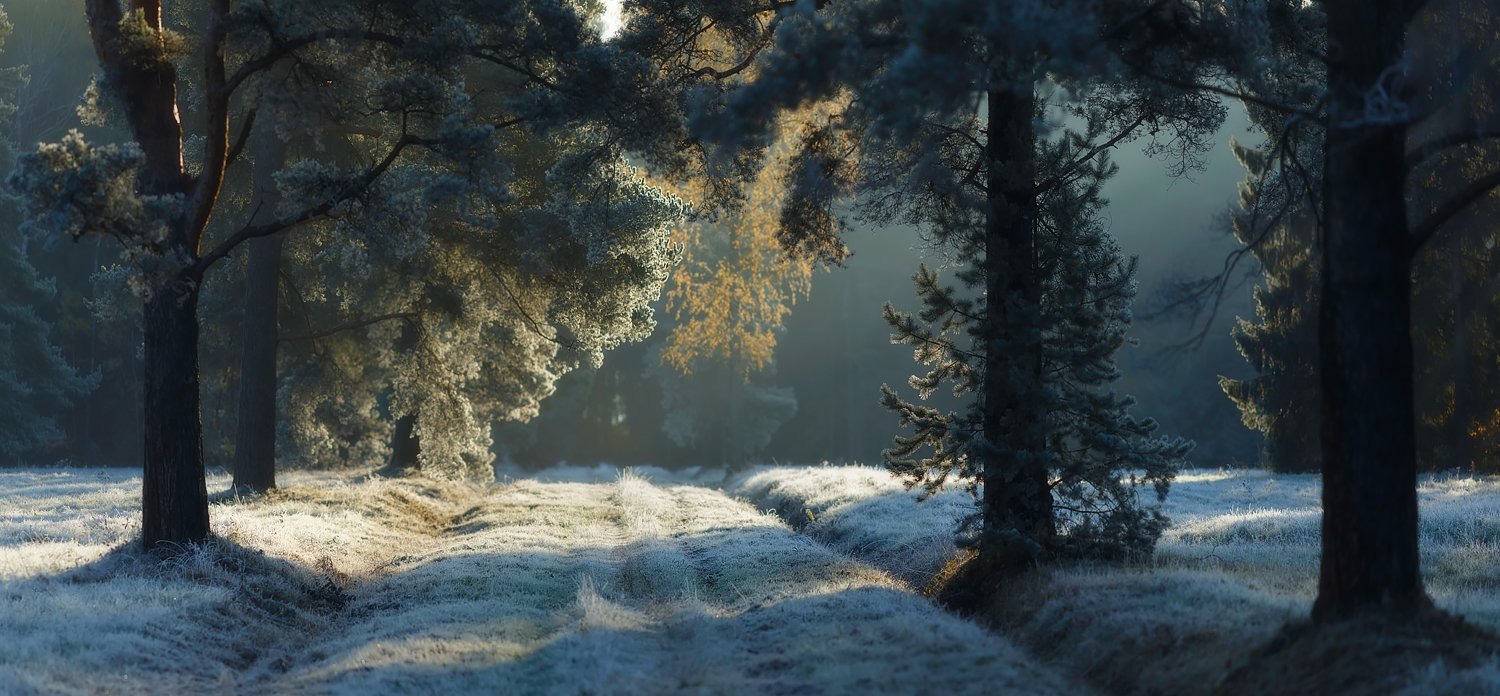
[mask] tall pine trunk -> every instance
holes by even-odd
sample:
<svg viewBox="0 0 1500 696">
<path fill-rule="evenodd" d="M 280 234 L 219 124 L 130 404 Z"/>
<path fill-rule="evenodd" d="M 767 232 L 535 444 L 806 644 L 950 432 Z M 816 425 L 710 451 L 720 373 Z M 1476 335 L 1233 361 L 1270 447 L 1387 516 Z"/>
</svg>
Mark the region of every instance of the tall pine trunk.
<svg viewBox="0 0 1500 696">
<path fill-rule="evenodd" d="M 1405 127 L 1396 119 L 1367 119 L 1367 95 L 1402 56 L 1404 30 L 1411 11 L 1398 0 L 1330 0 L 1326 6 L 1330 60 L 1328 65 L 1329 119 L 1325 144 L 1323 270 L 1323 289 L 1319 320 L 1323 394 L 1322 413 L 1323 492 L 1322 555 L 1318 597 L 1312 610 L 1315 621 L 1333 620 L 1366 610 L 1414 610 L 1428 605 L 1419 574 L 1411 328 L 1411 277 L 1404 167 Z"/>
<path fill-rule="evenodd" d="M 396 422 L 392 433 L 391 457 L 387 467 L 388 472 L 393 475 L 418 466 L 421 450 L 420 439 L 415 433 L 416 414 L 409 414 L 399 418 Z"/>
<path fill-rule="evenodd" d="M 1444 438 L 1452 448 L 1452 466 L 1470 469 L 1473 464 L 1473 445 L 1469 430 L 1472 419 L 1472 408 L 1467 385 L 1467 375 L 1471 350 L 1467 320 L 1477 293 L 1469 289 L 1465 278 L 1462 235 L 1454 231 L 1449 233 L 1451 258 L 1450 275 L 1451 299 L 1453 311 L 1449 349 L 1450 378 L 1453 386 L 1452 408 L 1444 430 Z"/>
<path fill-rule="evenodd" d="M 144 304 L 144 399 L 143 542 L 148 549 L 163 543 L 179 544 L 207 539 L 209 530 L 199 397 L 198 320 L 198 284 L 185 279 L 159 288 Z"/>
<path fill-rule="evenodd" d="M 280 234 L 248 241 L 242 344 L 239 378 L 237 426 L 233 475 L 235 488 L 261 492 L 275 487 L 275 467 L 278 325 L 278 283 L 283 242 Z M 253 174 L 255 222 L 266 222 L 275 218 L 280 196 L 273 174 L 285 163 L 285 145 L 270 126 L 259 132 Z"/>
<path fill-rule="evenodd" d="M 988 132 L 986 145 L 988 204 L 984 260 L 986 303 L 983 334 L 987 359 L 981 397 L 984 434 L 990 444 L 982 464 L 982 534 L 979 551 L 984 560 L 1007 568 L 1034 558 L 1049 545 L 1054 529 L 1046 443 L 1046 416 L 1042 377 L 1040 281 L 1036 259 L 1035 135 L 1033 125 L 1036 98 L 1030 84 L 1004 87 L 998 77 L 987 97 Z"/>
</svg>

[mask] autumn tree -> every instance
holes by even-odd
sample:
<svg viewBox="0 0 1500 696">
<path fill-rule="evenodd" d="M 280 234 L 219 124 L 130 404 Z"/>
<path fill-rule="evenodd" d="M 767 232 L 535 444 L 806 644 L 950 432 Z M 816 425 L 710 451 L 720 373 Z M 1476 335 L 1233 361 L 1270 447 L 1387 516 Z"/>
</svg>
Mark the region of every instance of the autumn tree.
<svg viewBox="0 0 1500 696">
<path fill-rule="evenodd" d="M 678 227 L 674 237 L 684 251 L 684 261 L 673 273 L 665 294 L 665 308 L 674 321 L 659 352 L 661 367 L 649 366 L 647 371 L 660 385 L 665 413 L 663 430 L 675 445 L 695 449 L 730 466 L 740 466 L 764 449 L 778 429 L 798 412 L 796 395 L 791 388 L 764 383 L 774 371 L 774 354 L 785 318 L 797 302 L 810 294 L 815 265 L 813 258 L 785 254 L 779 240 L 779 217 L 787 195 L 781 175 L 797 147 L 797 123 L 828 116 L 831 106 L 824 103 L 785 117 L 758 173 L 737 192 L 744 199 L 721 215 L 701 216 Z M 713 192 L 691 181 L 680 191 L 688 200 L 711 206 Z"/>
</svg>

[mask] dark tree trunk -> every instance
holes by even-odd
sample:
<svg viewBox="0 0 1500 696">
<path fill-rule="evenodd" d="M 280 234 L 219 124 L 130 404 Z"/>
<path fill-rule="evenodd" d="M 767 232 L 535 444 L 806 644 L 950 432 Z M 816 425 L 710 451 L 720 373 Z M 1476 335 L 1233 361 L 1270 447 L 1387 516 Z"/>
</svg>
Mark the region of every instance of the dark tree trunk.
<svg viewBox="0 0 1500 696">
<path fill-rule="evenodd" d="M 196 265 L 157 285 L 144 305 L 145 380 L 144 389 L 143 541 L 146 547 L 204 540 L 209 534 L 200 413 L 197 306 L 202 277 Z M 196 262 L 199 241 L 218 191 L 224 161 L 219 148 L 206 152 L 203 171 L 197 179 L 185 171 L 176 85 L 176 67 L 171 61 L 143 61 L 126 50 L 130 43 L 120 36 L 124 8 L 118 0 L 85 0 L 85 14 L 100 66 L 122 104 L 122 111 L 145 160 L 138 187 L 146 194 L 182 196 L 187 206 L 181 218 L 175 221 L 162 245 L 179 257 Z M 160 0 L 138 0 L 130 5 L 152 29 L 162 29 L 162 9 Z M 222 83 L 221 22 L 213 25 L 205 55 L 219 55 L 218 69 L 206 71 L 214 84 Z M 227 99 L 226 91 L 210 89 L 212 96 L 206 100 L 211 126 Z M 228 8 L 218 3 L 211 14 L 219 21 Z M 224 141 L 227 137 L 221 127 L 208 142 Z"/>
<path fill-rule="evenodd" d="M 390 473 L 399 473 L 407 469 L 414 468 L 419 465 L 419 458 L 421 451 L 420 439 L 415 433 L 415 415 L 411 414 L 400 417 L 396 422 L 392 437 L 392 449 L 391 458 L 387 468 Z"/>
<path fill-rule="evenodd" d="M 1450 282 L 1453 312 L 1449 350 L 1450 376 L 1453 386 L 1452 409 L 1446 425 L 1444 438 L 1452 448 L 1452 466 L 1473 469 L 1473 447 L 1469 430 L 1472 417 L 1467 376 L 1471 349 L 1467 321 L 1478 293 L 1468 289 L 1465 273 L 1462 235 L 1454 231 L 1449 233 L 1451 258 Z"/>
<path fill-rule="evenodd" d="M 279 261 L 282 249 L 282 240 L 279 235 L 250 241 L 246 277 L 243 332 L 239 379 L 237 423 L 233 472 L 235 489 L 262 491 L 275 487 L 275 464 L 278 326 L 277 318 Z"/>
<path fill-rule="evenodd" d="M 983 493 L 982 502 L 983 524 L 979 553 L 989 562 L 1008 567 L 1034 558 L 1050 544 L 1054 529 L 1046 443 L 1046 412 L 1043 398 L 1040 301 L 1035 244 L 1035 135 L 1032 127 L 1036 100 L 1029 84 L 1007 90 L 995 89 L 988 93 L 987 176 L 989 208 L 985 234 L 986 315 L 983 333 L 987 358 L 981 397 L 984 433 L 990 445 L 982 464 Z"/>
<path fill-rule="evenodd" d="M 158 288 L 144 306 L 145 364 L 145 460 L 143 474 L 143 542 L 148 549 L 163 543 L 179 544 L 207 539 L 209 531 L 199 400 L 197 283 L 182 282 Z"/>
<path fill-rule="evenodd" d="M 280 234 L 248 241 L 249 250 L 246 276 L 235 454 L 233 473 L 235 489 L 262 491 L 275 487 L 275 466 L 278 324 L 278 292 L 279 266 L 283 243 Z M 254 208 L 258 222 L 268 222 L 275 218 L 280 196 L 273 175 L 285 162 L 285 145 L 270 127 L 257 134 L 257 153 L 254 165 Z"/>
<path fill-rule="evenodd" d="M 1319 320 L 1323 394 L 1322 417 L 1323 489 L 1322 558 L 1318 596 L 1312 613 L 1316 621 L 1334 620 L 1365 610 L 1411 611 L 1428 605 L 1419 570 L 1410 303 L 1411 257 L 1409 251 L 1404 162 L 1405 128 L 1397 122 L 1365 119 L 1366 95 L 1401 58 L 1404 32 L 1410 13 L 1405 3 L 1391 0 L 1331 0 L 1326 3 L 1330 61 L 1328 66 L 1329 116 L 1325 148 L 1324 190 L 1326 217 L 1323 244 L 1323 289 Z"/>
</svg>

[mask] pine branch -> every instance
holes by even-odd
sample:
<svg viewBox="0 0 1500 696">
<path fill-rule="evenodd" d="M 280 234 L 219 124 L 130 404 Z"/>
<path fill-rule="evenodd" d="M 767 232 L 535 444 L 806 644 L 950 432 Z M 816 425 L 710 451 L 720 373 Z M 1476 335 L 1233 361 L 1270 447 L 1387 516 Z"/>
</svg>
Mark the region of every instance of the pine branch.
<svg viewBox="0 0 1500 696">
<path fill-rule="evenodd" d="M 420 317 L 420 313 L 412 312 L 400 312 L 379 315 L 338 325 L 322 330 L 304 334 L 278 336 L 276 341 L 287 342 L 315 340 L 348 331 L 366 327 L 389 320 L 399 319 L 411 322 Z"/>
</svg>

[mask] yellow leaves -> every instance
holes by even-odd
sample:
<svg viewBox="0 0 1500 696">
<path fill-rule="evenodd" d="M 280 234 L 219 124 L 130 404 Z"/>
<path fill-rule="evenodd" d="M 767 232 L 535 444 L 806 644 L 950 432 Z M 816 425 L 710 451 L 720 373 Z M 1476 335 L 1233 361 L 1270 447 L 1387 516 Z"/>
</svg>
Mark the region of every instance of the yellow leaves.
<svg viewBox="0 0 1500 696">
<path fill-rule="evenodd" d="M 683 262 L 674 273 L 665 292 L 667 308 L 678 322 L 663 347 L 662 361 L 683 374 L 690 374 L 699 362 L 712 359 L 733 366 L 746 377 L 770 366 L 782 323 L 797 301 L 810 293 L 813 268 L 812 260 L 788 258 L 777 240 L 779 217 L 785 194 L 777 176 L 791 157 L 796 141 L 796 128 L 786 127 L 756 179 L 745 186 L 746 204 L 717 222 L 693 221 L 673 231 L 673 240 L 685 249 Z M 808 111 L 817 112 L 827 107 L 814 107 Z M 691 199 L 693 192 L 678 191 Z"/>
</svg>

